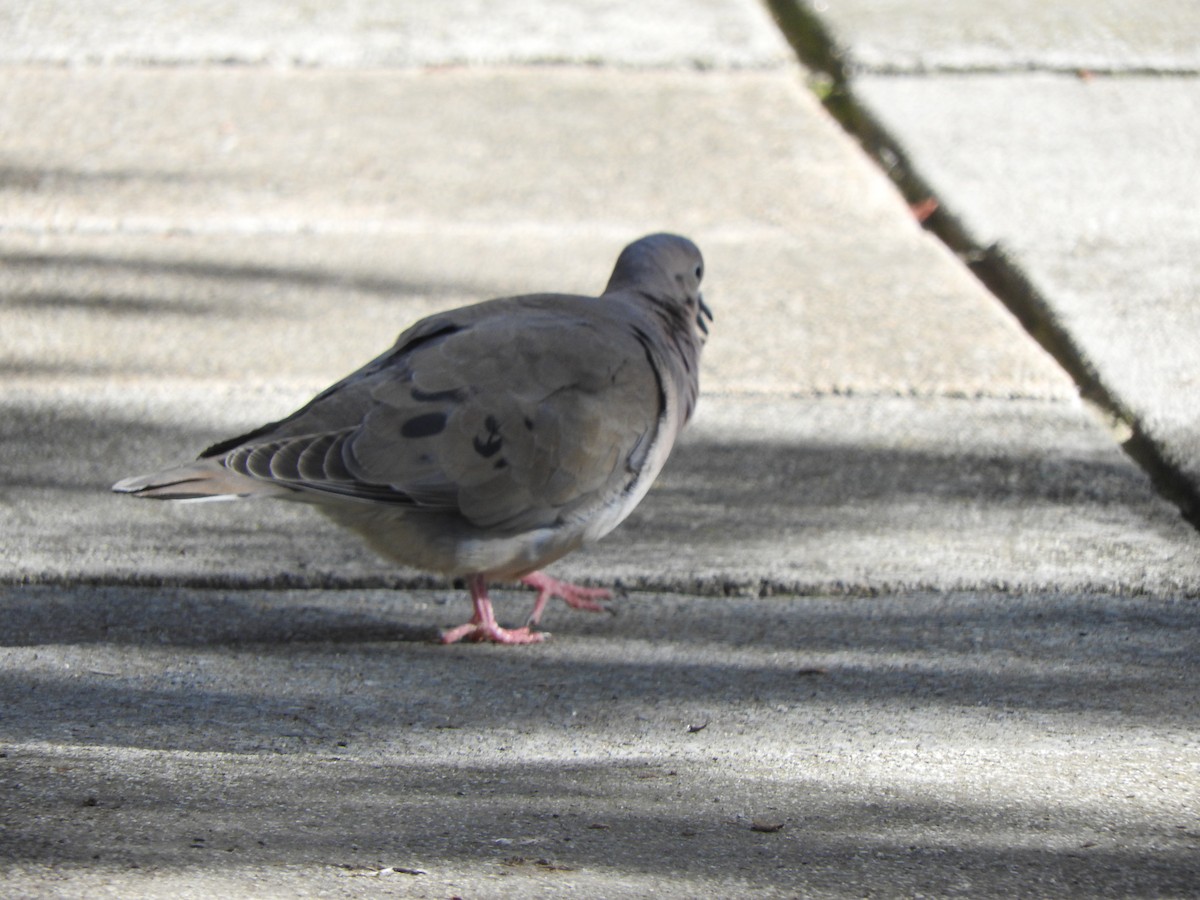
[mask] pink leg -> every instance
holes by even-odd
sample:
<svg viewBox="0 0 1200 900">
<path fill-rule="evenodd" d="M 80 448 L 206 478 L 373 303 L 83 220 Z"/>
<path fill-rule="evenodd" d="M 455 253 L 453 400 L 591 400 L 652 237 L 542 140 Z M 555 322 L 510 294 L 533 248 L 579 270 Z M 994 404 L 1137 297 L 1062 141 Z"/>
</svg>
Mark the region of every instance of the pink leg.
<svg viewBox="0 0 1200 900">
<path fill-rule="evenodd" d="M 522 644 L 540 642 L 546 637 L 543 633 L 531 632 L 528 626 L 517 629 L 504 629 L 497 624 L 491 602 L 487 592 L 486 582 L 481 575 L 470 576 L 469 587 L 474 607 L 474 615 L 469 623 L 455 627 L 443 632 L 440 636 L 441 643 L 448 644 L 464 639 L 477 642 L 486 641 L 507 644 Z"/>
<path fill-rule="evenodd" d="M 604 589 L 587 588 L 554 579 L 539 571 L 532 573 L 520 579 L 522 583 L 537 590 L 538 594 L 532 611 L 527 621 L 527 627 L 537 625 L 548 601 L 555 596 L 563 599 L 571 608 L 596 612 L 612 611 L 595 601 L 612 598 L 611 591 Z"/>
</svg>

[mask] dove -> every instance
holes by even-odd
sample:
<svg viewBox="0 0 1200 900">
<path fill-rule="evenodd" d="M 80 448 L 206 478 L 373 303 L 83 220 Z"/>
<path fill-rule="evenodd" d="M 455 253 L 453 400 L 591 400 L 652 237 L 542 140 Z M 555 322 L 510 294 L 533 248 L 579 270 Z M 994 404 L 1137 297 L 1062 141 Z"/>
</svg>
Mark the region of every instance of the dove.
<svg viewBox="0 0 1200 900">
<path fill-rule="evenodd" d="M 288 417 L 212 445 L 192 463 L 117 482 L 114 492 L 161 500 L 275 498 L 311 504 L 390 561 L 465 581 L 474 607 L 470 622 L 441 632 L 443 643 L 467 640 L 514 644 L 535 643 L 546 636 L 536 629 L 548 600 L 558 597 L 574 608 L 600 612 L 611 592 L 558 581 L 541 571 L 545 566 L 609 533 L 639 505 L 698 403 L 698 362 L 713 316 L 699 289 L 705 266 L 699 249 L 685 237 L 659 232 L 634 241 L 621 252 L 602 295 L 533 294 L 489 300 L 427 317 L 402 332 L 389 350 L 318 395 Z M 500 627 L 488 593 L 489 583 L 519 581 L 539 592 L 524 627 Z"/>
</svg>

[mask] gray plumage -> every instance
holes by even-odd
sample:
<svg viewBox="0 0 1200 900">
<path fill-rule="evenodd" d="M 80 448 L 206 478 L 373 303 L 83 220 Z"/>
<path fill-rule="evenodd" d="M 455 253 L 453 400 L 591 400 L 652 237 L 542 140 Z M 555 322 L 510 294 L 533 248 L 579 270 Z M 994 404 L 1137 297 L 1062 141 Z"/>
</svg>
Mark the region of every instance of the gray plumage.
<svg viewBox="0 0 1200 900">
<path fill-rule="evenodd" d="M 509 630 L 496 626 L 485 584 L 492 580 L 521 580 L 540 590 L 529 624 L 535 625 L 548 598 L 557 594 L 578 608 L 595 609 L 607 592 L 559 583 L 536 570 L 609 532 L 633 510 L 656 477 L 697 401 L 699 356 L 712 317 L 699 291 L 704 265 L 698 248 L 684 237 L 656 233 L 625 247 L 601 297 L 542 294 L 497 299 L 430 316 L 402 333 L 392 348 L 288 417 L 207 449 L 195 463 L 116 483 L 114 491 L 155 499 L 270 496 L 312 503 L 340 524 L 357 531 L 378 553 L 412 567 L 467 578 L 475 605 L 473 622 L 443 634 L 443 640 L 474 639 L 519 643 L 542 639 L 528 628 Z"/>
</svg>

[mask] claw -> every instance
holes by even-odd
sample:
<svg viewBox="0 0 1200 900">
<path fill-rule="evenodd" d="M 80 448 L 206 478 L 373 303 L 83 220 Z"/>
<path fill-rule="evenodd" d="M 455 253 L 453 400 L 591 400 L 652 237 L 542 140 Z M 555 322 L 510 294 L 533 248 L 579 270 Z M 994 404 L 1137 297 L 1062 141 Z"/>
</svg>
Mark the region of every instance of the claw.
<svg viewBox="0 0 1200 900">
<path fill-rule="evenodd" d="M 538 594 L 531 612 L 527 620 L 526 628 L 537 625 L 546 605 L 551 598 L 556 596 L 562 599 L 572 608 L 587 611 L 616 613 L 611 609 L 595 601 L 611 599 L 611 591 L 600 588 L 588 588 L 557 580 L 548 576 L 541 572 L 534 572 L 520 579 L 522 583 L 537 590 Z"/>
</svg>

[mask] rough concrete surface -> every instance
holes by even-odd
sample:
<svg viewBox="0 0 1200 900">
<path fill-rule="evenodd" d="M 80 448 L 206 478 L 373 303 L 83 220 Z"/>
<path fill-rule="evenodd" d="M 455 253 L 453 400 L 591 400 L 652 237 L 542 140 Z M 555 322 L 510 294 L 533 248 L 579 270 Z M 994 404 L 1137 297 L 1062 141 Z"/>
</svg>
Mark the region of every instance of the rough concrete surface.
<svg viewBox="0 0 1200 900">
<path fill-rule="evenodd" d="M 946 212 L 957 220 L 978 248 L 993 246 L 1037 290 L 1041 306 L 1031 312 L 1059 334 L 1085 372 L 1156 449 L 1157 456 L 1200 496 L 1200 322 L 1195 301 L 1200 283 L 1194 248 L 1200 240 L 1200 220 L 1191 186 L 1200 181 L 1200 69 L 1192 36 L 1200 27 L 1200 6 L 1185 1 L 1145 7 L 1123 0 L 1092 4 L 1037 4 L 1014 0 L 986 5 L 914 2 L 804 4 L 820 16 L 848 63 L 854 100 L 883 128 Z"/>
<path fill-rule="evenodd" d="M 930 0 L 795 0 L 814 11 L 852 67 L 869 70 L 927 74 L 941 70 L 985 71 L 1055 70 L 1075 73 L 1082 69 L 1109 72 L 1145 71 L 1195 73 L 1200 69 L 1200 49 L 1193 38 L 1200 26 L 1200 9 L 1190 0 L 1168 0 L 1150 5 L 1133 0 L 1103 0 L 1047 3 L 1036 0 L 973 0 L 949 2 Z"/>
<path fill-rule="evenodd" d="M 613 618 L 576 615 L 568 632 L 537 648 L 439 647 L 420 642 L 446 615 L 437 594 L 28 588 L 6 593 L 2 694 L 8 750 L 0 762 L 7 877 L 36 896 L 668 896 L 1188 896 L 1199 877 L 1196 604 L 1167 599 L 1076 595 L 907 594 L 878 598 L 738 599 L 643 595 Z"/>
<path fill-rule="evenodd" d="M 1189 896 L 1200 879 L 1200 754 L 1195 686 L 1200 665 L 1200 540 L 1082 402 L 1059 367 L 916 219 L 885 177 L 819 107 L 762 7 L 748 1 L 508 3 L 16 4 L 0 16 L 0 424 L 0 896 L 25 897 Z M 465 591 L 381 563 L 310 510 L 280 502 L 163 506 L 108 495 L 114 479 L 190 456 L 212 441 L 279 416 L 385 347 L 405 324 L 433 310 L 520 290 L 598 291 L 623 243 L 664 226 L 693 235 L 707 254 L 706 295 L 716 312 L 698 416 L 643 506 L 609 539 L 554 566 L 554 574 L 619 586 L 612 616 L 547 610 L 548 642 L 531 647 L 437 646 L 429 639 L 469 614 Z M 1175 7 L 1163 5 L 1125 43 L 1144 48 Z M 531 597 L 501 590 L 500 620 L 519 623 Z"/>
<path fill-rule="evenodd" d="M 510 2 L 501 7 L 479 0 L 442 0 L 436 4 L 388 2 L 384 0 L 338 0 L 313 4 L 260 0 L 253 3 L 150 2 L 134 5 L 116 0 L 99 0 L 84 7 L 66 0 L 15 0 L 0 12 L 0 62 L 64 64 L 267 64 L 277 66 L 348 67 L 570 63 L 648 67 L 774 67 L 789 62 L 787 46 L 760 5 L 752 0 L 661 0 L 637 7 L 611 0 L 577 0 L 550 4 Z"/>
<path fill-rule="evenodd" d="M 648 499 L 615 534 L 553 566 L 560 575 L 636 588 L 724 593 L 962 589 L 1193 591 L 1200 582 L 1200 547 L 1189 527 L 1076 404 L 1003 401 L 828 398 L 802 401 L 740 396 L 709 396 Z M 149 468 L 187 459 L 215 440 L 291 409 L 278 394 L 250 394 L 206 384 L 201 391 L 168 384 L 100 395 L 96 391 L 16 399 L 0 429 L 15 460 L 2 521 L 10 537 L 0 558 L 0 571 L 13 580 L 338 586 L 379 584 L 424 585 L 430 580 L 380 560 L 308 508 L 280 502 L 167 505 L 112 497 L 105 490 L 135 462 Z M 233 397 L 256 402 L 261 414 L 235 423 L 225 418 Z M 79 444 L 98 452 L 71 454 Z"/>
<path fill-rule="evenodd" d="M 1049 317 L 1077 345 L 1086 365 L 1162 451 L 1164 457 L 1200 487 L 1200 266 L 1192 249 L 1200 244 L 1200 213 L 1184 185 L 1200 183 L 1200 79 L 1136 77 L 1082 79 L 1038 74 L 896 79 L 864 76 L 857 84 L 862 97 L 903 144 L 979 246 L 998 245 L 1046 299 Z"/>
<path fill-rule="evenodd" d="M 261 378 L 313 372 L 317 389 L 379 353 L 408 322 L 431 311 L 506 293 L 545 290 L 597 293 L 630 236 L 668 227 L 696 237 L 711 263 L 705 292 L 722 320 L 706 353 L 706 390 L 1066 396 L 1073 390 L 1062 374 L 938 243 L 919 228 L 885 179 L 821 111 L 795 72 L 704 74 L 509 70 L 423 73 L 273 73 L 260 70 L 74 73 L 21 68 L 6 73 L 20 99 L 9 112 L 17 127 L 8 152 L 13 177 L 0 190 L 0 210 L 8 221 L 0 281 L 14 299 L 0 321 L 26 339 L 7 348 L 9 366 L 62 364 L 64 374 L 84 370 L 241 376 L 251 359 Z M 217 328 L 203 358 L 180 351 L 193 345 L 197 328 Z M 79 340 L 64 344 L 63 327 L 79 323 Z"/>
</svg>

